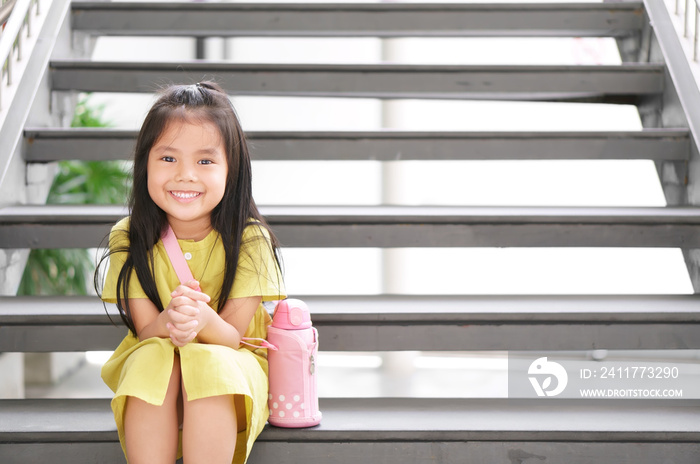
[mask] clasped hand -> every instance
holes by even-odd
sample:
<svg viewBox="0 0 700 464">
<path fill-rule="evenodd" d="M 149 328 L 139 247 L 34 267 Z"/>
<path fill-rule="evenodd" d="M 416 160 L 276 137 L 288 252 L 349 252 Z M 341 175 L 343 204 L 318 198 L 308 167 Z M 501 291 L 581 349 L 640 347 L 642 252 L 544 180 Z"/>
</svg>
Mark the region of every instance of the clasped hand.
<svg viewBox="0 0 700 464">
<path fill-rule="evenodd" d="M 199 284 L 195 281 L 191 281 L 184 285 L 179 285 L 171 294 L 172 298 L 170 303 L 166 309 L 168 322 L 166 324 L 172 343 L 178 347 L 182 347 L 194 340 L 197 335 L 206 325 L 208 312 L 211 308 L 208 305 L 210 297 L 199 290 Z"/>
</svg>

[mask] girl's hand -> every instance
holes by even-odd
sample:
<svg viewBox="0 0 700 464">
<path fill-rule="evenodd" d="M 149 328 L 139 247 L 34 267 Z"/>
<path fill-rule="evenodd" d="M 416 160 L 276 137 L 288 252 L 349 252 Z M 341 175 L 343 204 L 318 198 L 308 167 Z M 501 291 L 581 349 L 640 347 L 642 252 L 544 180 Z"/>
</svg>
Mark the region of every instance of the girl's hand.
<svg viewBox="0 0 700 464">
<path fill-rule="evenodd" d="M 210 301 L 210 297 L 199 290 L 199 284 L 195 281 L 191 281 L 184 285 L 180 285 L 172 293 L 173 298 L 166 309 L 169 321 L 166 325 L 170 333 L 171 341 L 177 346 L 184 346 L 193 340 L 197 335 L 207 324 L 210 313 L 215 312 L 206 304 Z"/>
</svg>

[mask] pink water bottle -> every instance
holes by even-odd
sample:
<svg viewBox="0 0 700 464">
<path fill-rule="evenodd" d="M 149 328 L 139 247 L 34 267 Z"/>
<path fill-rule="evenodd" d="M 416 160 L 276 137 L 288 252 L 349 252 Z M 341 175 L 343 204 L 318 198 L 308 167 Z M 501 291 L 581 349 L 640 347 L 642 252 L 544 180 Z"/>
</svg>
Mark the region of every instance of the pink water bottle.
<svg viewBox="0 0 700 464">
<path fill-rule="evenodd" d="M 309 308 L 303 301 L 295 299 L 287 299 L 279 302 L 274 312 L 272 324 L 268 329 L 268 342 L 277 347 L 277 350 L 268 350 L 269 372 L 269 398 L 268 403 L 270 411 L 269 423 L 277 427 L 297 428 L 318 425 L 322 419 L 318 404 L 316 365 L 318 349 L 318 331 L 312 326 Z"/>
</svg>

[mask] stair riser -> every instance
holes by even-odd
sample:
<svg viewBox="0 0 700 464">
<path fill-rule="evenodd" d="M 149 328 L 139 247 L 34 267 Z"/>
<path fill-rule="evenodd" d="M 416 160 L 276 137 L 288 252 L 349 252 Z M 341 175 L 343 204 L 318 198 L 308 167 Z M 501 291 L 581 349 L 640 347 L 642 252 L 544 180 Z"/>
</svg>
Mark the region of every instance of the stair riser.
<svg viewBox="0 0 700 464">
<path fill-rule="evenodd" d="M 657 464 L 671 462 L 675 464 L 697 464 L 700 453 L 700 443 L 591 443 L 510 441 L 482 442 L 398 442 L 272 442 L 258 441 L 254 446 L 248 462 L 252 464 L 274 463 L 279 464 L 296 464 L 300 462 L 311 464 L 355 464 L 359 462 L 371 464 L 422 464 L 429 462 L 440 464 L 467 464 L 545 462 L 549 464 L 589 464 L 593 462 L 624 464 Z M 71 443 L 0 444 L 0 460 L 5 464 L 25 464 L 33 462 L 49 462 L 53 464 L 124 464 L 125 460 L 118 442 Z"/>
<path fill-rule="evenodd" d="M 326 351 L 393 351 L 408 350 L 441 351 L 524 350 L 549 351 L 610 349 L 642 349 L 646 350 L 687 349 L 700 349 L 700 324 L 694 322 L 658 323 L 570 323 L 537 324 L 526 321 L 482 323 L 468 325 L 453 323 L 396 324 L 378 322 L 373 325 L 316 321 L 320 336 L 320 349 Z M 112 327 L 106 317 L 103 325 L 74 325 L 64 326 L 48 325 L 16 326 L 10 325 L 0 326 L 0 352 L 35 352 L 112 350 L 119 344 L 125 333 L 120 320 L 116 321 L 120 327 Z"/>
<path fill-rule="evenodd" d="M 0 444 L 0 461 L 4 464 L 20 464 L 39 463 L 62 464 L 127 464 L 120 445 L 118 441 L 104 442 L 81 442 L 77 441 L 68 443 L 46 443 L 38 442 L 34 443 Z"/>
<path fill-rule="evenodd" d="M 413 224 L 383 224 L 372 225 L 347 223 L 342 225 L 291 224 L 279 224 L 273 216 L 268 218 L 273 229 L 283 245 L 287 247 L 375 247 L 382 248 L 405 247 L 655 247 L 700 248 L 700 225 L 675 224 L 671 225 L 577 224 L 499 224 L 495 225 Z M 100 224 L 58 224 L 52 225 L 28 224 L 0 225 L 0 247 L 8 249 L 21 248 L 84 248 L 104 246 L 111 227 L 119 218 Z"/>
<path fill-rule="evenodd" d="M 300 456 L 304 457 L 303 462 L 310 464 L 355 464 L 359 462 L 371 464 L 423 464 L 427 463 L 446 464 L 529 463 L 565 464 L 590 464 L 594 462 L 622 464 L 658 464 L 671 462 L 675 464 L 697 464 L 700 453 L 700 445 L 691 443 L 590 443 L 526 442 L 511 441 L 497 442 L 370 442 L 342 443 L 268 443 L 259 441 L 255 445 L 249 460 L 251 464 L 267 463 L 294 464 L 301 462 Z M 672 456 L 673 460 L 668 462 L 668 456 Z"/>
<path fill-rule="evenodd" d="M 618 37 L 629 36 L 640 30 L 643 25 L 642 5 L 618 5 L 614 6 L 594 5 L 583 8 L 569 5 L 531 5 L 509 6 L 447 4 L 443 5 L 397 4 L 366 4 L 337 6 L 321 4 L 303 5 L 199 4 L 196 9 L 186 6 L 139 5 L 135 6 L 80 4 L 73 4 L 73 29 L 97 35 L 109 35 L 217 37 L 251 36 L 398 37 L 402 36 L 455 37 L 483 36 Z"/>
<path fill-rule="evenodd" d="M 338 139 L 322 138 L 281 138 L 271 139 L 248 133 L 253 160 L 270 161 L 313 160 L 370 160 L 383 161 L 428 160 L 486 160 L 627 159 L 647 159 L 663 161 L 684 161 L 689 158 L 690 146 L 688 136 L 651 137 L 615 136 L 608 138 L 593 136 L 569 137 L 565 139 L 546 136 L 513 137 L 506 134 L 458 138 L 400 137 L 382 139 L 378 137 L 349 139 L 339 135 Z M 131 138 L 113 138 L 108 135 L 98 138 L 37 137 L 28 140 L 25 160 L 29 162 L 49 162 L 63 160 L 132 160 L 136 134 Z"/>
</svg>

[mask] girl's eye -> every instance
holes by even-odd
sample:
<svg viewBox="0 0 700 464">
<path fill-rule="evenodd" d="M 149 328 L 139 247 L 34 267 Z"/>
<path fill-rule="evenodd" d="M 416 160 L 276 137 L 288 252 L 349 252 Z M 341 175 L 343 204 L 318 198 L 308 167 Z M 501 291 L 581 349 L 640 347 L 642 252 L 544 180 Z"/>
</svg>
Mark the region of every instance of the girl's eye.
<svg viewBox="0 0 700 464">
<path fill-rule="evenodd" d="M 199 161 L 199 164 L 208 165 L 213 163 L 212 160 L 206 159 L 204 159 Z"/>
<path fill-rule="evenodd" d="M 165 156 L 161 158 L 163 161 L 170 162 L 175 162 L 175 159 L 173 157 L 169 156 Z"/>
</svg>

